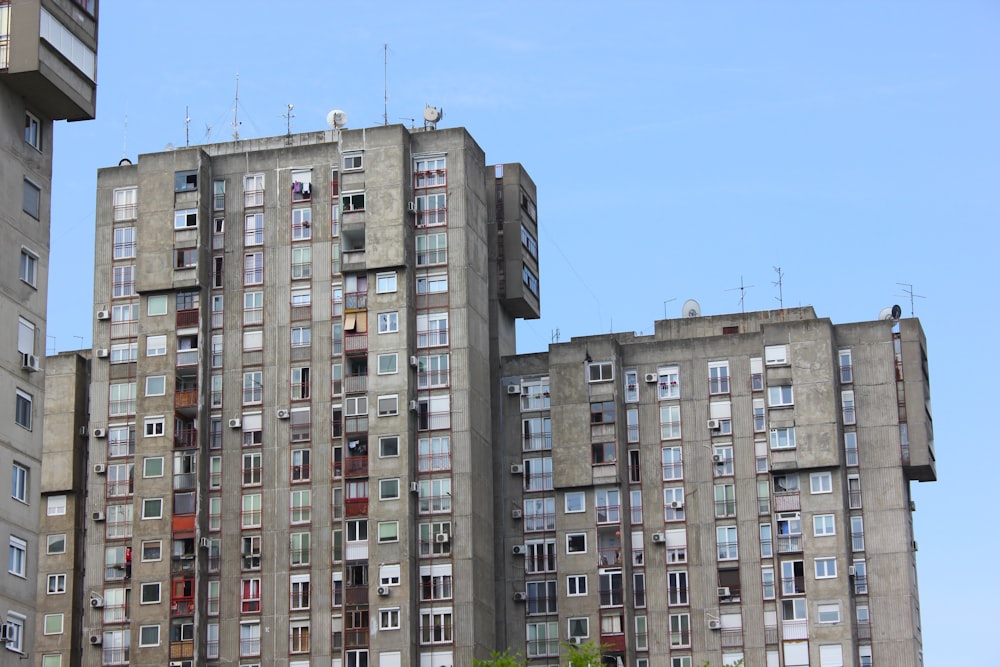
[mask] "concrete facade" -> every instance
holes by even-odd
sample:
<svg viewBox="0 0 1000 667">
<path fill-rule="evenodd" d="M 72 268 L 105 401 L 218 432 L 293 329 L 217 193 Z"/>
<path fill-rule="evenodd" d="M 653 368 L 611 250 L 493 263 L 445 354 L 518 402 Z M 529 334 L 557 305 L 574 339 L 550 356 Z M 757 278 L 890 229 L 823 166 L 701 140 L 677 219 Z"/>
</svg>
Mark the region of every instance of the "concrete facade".
<svg viewBox="0 0 1000 667">
<path fill-rule="evenodd" d="M 94 331 L 86 486 L 73 499 L 86 507 L 79 551 L 85 564 L 73 586 L 84 593 L 78 639 L 63 652 L 84 665 L 347 665 L 467 665 L 494 650 L 499 619 L 494 597 L 493 402 L 500 356 L 514 354 L 514 318 L 539 316 L 536 187 L 519 165 L 486 166 L 484 152 L 464 129 L 418 130 L 389 126 L 217 144 L 141 156 L 136 163 L 99 170 L 97 194 Z"/>
<path fill-rule="evenodd" d="M 3 633 L 0 651 L 5 660 L 20 657 L 41 660 L 30 652 L 42 630 L 36 625 L 37 555 L 40 549 L 39 528 L 44 482 L 41 464 L 43 441 L 44 367 L 49 250 L 53 120 L 86 120 L 94 117 L 97 24 L 96 3 L 65 0 L 14 0 L 0 2 L 0 202 L 0 323 L 0 406 L 0 469 L 11 490 L 0 493 L 0 537 L 8 551 L 8 568 L 0 578 L 0 627 Z"/>
<path fill-rule="evenodd" d="M 618 334 L 576 338 L 539 354 L 503 358 L 497 440 L 503 443 L 495 484 L 501 491 L 495 519 L 503 538 L 497 540 L 497 597 L 505 609 L 499 644 L 520 647 L 541 662 L 554 662 L 571 640 L 600 642 L 607 664 L 688 666 L 743 661 L 748 665 L 886 665 L 914 667 L 922 664 L 910 480 L 935 480 L 926 343 L 916 319 L 837 325 L 816 316 L 810 307 L 658 322 L 653 336 Z"/>
</svg>

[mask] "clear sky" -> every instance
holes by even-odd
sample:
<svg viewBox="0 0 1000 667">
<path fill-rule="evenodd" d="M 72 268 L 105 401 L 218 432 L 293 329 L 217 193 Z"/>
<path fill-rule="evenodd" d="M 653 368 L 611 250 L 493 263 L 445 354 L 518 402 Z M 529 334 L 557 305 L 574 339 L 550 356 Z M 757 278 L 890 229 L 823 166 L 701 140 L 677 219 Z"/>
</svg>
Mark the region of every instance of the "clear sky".
<svg viewBox="0 0 1000 667">
<path fill-rule="evenodd" d="M 186 143 L 185 116 L 192 144 L 230 140 L 237 72 L 241 138 L 285 134 L 287 105 L 293 104 L 292 132 L 325 129 L 329 109 L 346 109 L 350 127 L 379 125 L 384 112 L 383 44 L 388 44 L 388 121 L 419 122 L 426 102 L 445 109 L 441 127 L 466 126 L 493 162 L 523 162 L 538 186 L 542 319 L 519 325 L 519 352 L 544 350 L 557 330 L 560 339 L 615 330 L 651 332 L 654 319 L 678 316 L 686 298 L 699 299 L 705 315 L 739 311 L 742 281 L 747 311 L 778 307 L 777 267 L 781 267 L 784 305 L 810 305 L 836 323 L 869 320 L 894 302 L 910 313 L 906 282 L 918 296 L 912 304 L 928 335 L 939 483 L 915 485 L 918 559 L 926 665 L 991 664 L 986 642 L 996 629 L 993 576 L 1000 539 L 983 521 L 994 509 L 985 492 L 996 484 L 988 452 L 989 396 L 978 386 L 1000 376 L 995 350 L 1000 284 L 993 282 L 1000 214 L 1000 3 L 993 1 L 683 2 L 327 2 L 154 2 L 106 0 L 101 5 L 97 121 L 56 126 L 48 351 L 91 347 L 92 259 L 96 169 Z"/>
</svg>

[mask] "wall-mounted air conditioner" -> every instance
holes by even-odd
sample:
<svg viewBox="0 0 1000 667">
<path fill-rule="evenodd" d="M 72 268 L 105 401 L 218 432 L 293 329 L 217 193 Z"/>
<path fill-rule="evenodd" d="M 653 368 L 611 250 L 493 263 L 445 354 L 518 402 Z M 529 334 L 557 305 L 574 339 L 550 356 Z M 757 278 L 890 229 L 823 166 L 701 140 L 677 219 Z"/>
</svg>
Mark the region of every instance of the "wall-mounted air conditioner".
<svg viewBox="0 0 1000 667">
<path fill-rule="evenodd" d="M 513 600 L 517 602 L 523 602 L 527 600 L 527 592 L 513 592 Z"/>
<path fill-rule="evenodd" d="M 232 428 L 241 428 L 242 423 L 240 418 L 233 418 L 229 420 L 229 427 Z"/>
<path fill-rule="evenodd" d="M 510 468 L 511 475 L 524 475 L 524 466 L 521 464 L 512 464 Z"/>
<path fill-rule="evenodd" d="M 512 384 L 507 386 L 507 395 L 521 395 L 521 388 L 519 384 Z"/>
<path fill-rule="evenodd" d="M 644 378 L 645 382 L 650 383 L 654 383 L 657 381 L 658 377 L 656 373 L 645 373 Z"/>
<path fill-rule="evenodd" d="M 720 427 L 720 419 L 707 419 L 707 426 L 709 430 L 718 430 Z"/>
<path fill-rule="evenodd" d="M 512 519 L 522 519 L 523 515 L 523 510 L 519 509 L 512 509 L 511 511 L 511 515 Z"/>
<path fill-rule="evenodd" d="M 721 620 L 717 619 L 708 619 L 708 628 L 711 630 L 721 630 L 722 627 Z"/>
<path fill-rule="evenodd" d="M 725 456 L 718 454 L 716 454 L 712 456 L 712 461 L 717 464 L 721 464 L 725 463 Z"/>
<path fill-rule="evenodd" d="M 289 419 L 290 415 L 290 411 L 286 409 L 278 409 L 276 413 L 277 418 L 282 420 Z"/>
<path fill-rule="evenodd" d="M 99 310 L 96 314 L 97 320 L 106 320 L 110 319 L 110 312 L 107 310 Z"/>
<path fill-rule="evenodd" d="M 685 506 L 684 505 L 683 501 L 677 500 L 673 500 L 675 501 L 671 501 L 670 506 L 673 509 L 681 509 Z"/>
<path fill-rule="evenodd" d="M 450 534 L 446 533 L 435 533 L 435 543 L 442 544 L 446 544 L 450 542 Z"/>
<path fill-rule="evenodd" d="M 385 597 L 390 594 L 390 590 L 388 586 L 379 586 L 377 589 L 377 595 L 381 597 Z"/>
<path fill-rule="evenodd" d="M 28 353 L 22 353 L 22 369 L 36 372 L 40 370 L 39 359 L 36 355 Z"/>
<path fill-rule="evenodd" d="M 512 548 L 512 554 L 516 556 L 522 556 L 526 555 L 527 551 L 527 547 L 522 544 L 518 545 L 514 545 Z"/>
<path fill-rule="evenodd" d="M 109 355 L 109 350 L 106 348 L 97 348 L 94 355 L 98 358 L 107 358 Z"/>
<path fill-rule="evenodd" d="M 408 201 L 410 202 L 407 202 L 407 211 L 410 213 L 415 213 L 417 210 L 416 203 L 412 201 Z"/>
<path fill-rule="evenodd" d="M 94 474 L 102 475 L 106 473 L 106 465 L 102 463 L 94 464 L 93 469 Z"/>
<path fill-rule="evenodd" d="M 94 511 L 92 514 L 92 519 L 97 522 L 105 521 L 105 515 L 103 511 Z"/>
<path fill-rule="evenodd" d="M 665 543 L 665 534 L 661 532 L 656 532 L 651 535 L 651 540 L 653 543 L 660 544 Z"/>
<path fill-rule="evenodd" d="M 717 587 L 717 597 L 724 598 L 731 597 L 731 592 L 729 587 Z"/>
<path fill-rule="evenodd" d="M 106 435 L 106 430 L 103 428 L 96 428 L 92 430 L 92 435 L 96 438 L 104 438 Z"/>
<path fill-rule="evenodd" d="M 93 634 L 89 636 L 89 643 L 92 645 L 98 646 L 102 644 L 102 636 L 99 634 Z"/>
<path fill-rule="evenodd" d="M 90 606 L 93 608 L 104 608 L 105 604 L 103 597 L 95 596 L 90 599 Z"/>
</svg>

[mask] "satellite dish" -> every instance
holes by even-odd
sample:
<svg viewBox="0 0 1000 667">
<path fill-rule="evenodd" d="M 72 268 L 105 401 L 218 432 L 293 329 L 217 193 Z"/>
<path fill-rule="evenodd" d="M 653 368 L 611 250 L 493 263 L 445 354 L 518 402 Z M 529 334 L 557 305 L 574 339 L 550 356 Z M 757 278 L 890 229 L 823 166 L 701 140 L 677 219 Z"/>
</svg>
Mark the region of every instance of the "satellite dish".
<svg viewBox="0 0 1000 667">
<path fill-rule="evenodd" d="M 699 303 L 693 299 L 689 299 L 683 303 L 681 315 L 686 318 L 699 317 L 701 316 L 701 309 Z"/>
<path fill-rule="evenodd" d="M 326 115 L 326 121 L 329 127 L 334 130 L 339 129 L 345 126 L 348 120 L 346 112 L 339 109 L 333 109 Z"/>
<path fill-rule="evenodd" d="M 900 306 L 897 304 L 891 307 L 891 316 L 894 321 L 900 319 L 902 311 Z"/>
<path fill-rule="evenodd" d="M 879 313 L 878 318 L 880 320 L 893 320 L 892 313 L 892 309 L 889 307 L 887 307 L 882 309 Z"/>
<path fill-rule="evenodd" d="M 431 124 L 437 123 L 443 116 L 443 110 L 440 110 L 435 107 L 426 104 L 423 116 L 426 121 Z"/>
</svg>

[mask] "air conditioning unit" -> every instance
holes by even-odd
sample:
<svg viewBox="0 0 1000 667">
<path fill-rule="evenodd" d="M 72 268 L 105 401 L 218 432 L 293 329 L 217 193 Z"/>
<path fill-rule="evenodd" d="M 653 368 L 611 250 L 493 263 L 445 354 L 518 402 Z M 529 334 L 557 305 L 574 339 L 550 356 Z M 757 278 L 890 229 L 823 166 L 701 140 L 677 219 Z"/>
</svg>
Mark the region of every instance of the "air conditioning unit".
<svg viewBox="0 0 1000 667">
<path fill-rule="evenodd" d="M 96 428 L 92 430 L 92 435 L 96 438 L 104 438 L 106 435 L 106 430 L 102 428 Z"/>
<path fill-rule="evenodd" d="M 527 600 L 527 592 L 513 592 L 513 600 L 517 602 L 523 602 Z"/>
<path fill-rule="evenodd" d="M 282 420 L 289 419 L 290 415 L 290 411 L 286 409 L 278 409 L 276 413 L 277 418 Z"/>
<path fill-rule="evenodd" d="M 103 598 L 99 596 L 95 596 L 90 599 L 90 606 L 93 608 L 103 608 L 105 604 Z"/>
<path fill-rule="evenodd" d="M 721 464 L 725 463 L 725 459 L 724 455 L 716 454 L 712 456 L 712 461 L 717 464 Z"/>
<path fill-rule="evenodd" d="M 731 597 L 731 592 L 729 587 L 717 587 L 717 593 L 718 597 L 722 598 L 726 598 Z"/>
<path fill-rule="evenodd" d="M 650 383 L 654 383 L 657 381 L 658 377 L 656 373 L 645 373 L 644 378 L 645 382 Z"/>
<path fill-rule="evenodd" d="M 417 367 L 418 363 L 418 359 L 415 355 L 414 356 L 410 356 L 409 361 L 410 366 L 413 367 Z"/>
<path fill-rule="evenodd" d="M 522 519 L 523 517 L 523 510 L 521 509 L 512 509 L 511 512 L 511 518 L 514 519 Z"/>
<path fill-rule="evenodd" d="M 514 545 L 512 548 L 512 554 L 516 556 L 523 556 L 527 554 L 527 546 L 523 545 Z"/>
<path fill-rule="evenodd" d="M 97 320 L 106 320 L 110 319 L 110 312 L 107 310 L 99 310 L 96 314 Z"/>
<path fill-rule="evenodd" d="M 707 419 L 707 426 L 709 430 L 718 430 L 720 427 L 720 419 Z"/>
<path fill-rule="evenodd" d="M 450 534 L 446 533 L 436 533 L 434 541 L 439 544 L 446 544 L 450 542 Z"/>
<path fill-rule="evenodd" d="M 95 353 L 96 358 L 107 358 L 109 355 L 109 350 L 106 348 L 98 348 Z"/>
<path fill-rule="evenodd" d="M 410 400 L 408 404 L 408 409 L 412 412 L 416 412 L 418 408 L 418 405 L 416 400 Z"/>
<path fill-rule="evenodd" d="M 509 384 L 506 391 L 508 395 L 521 395 L 521 388 L 519 384 Z"/>
<path fill-rule="evenodd" d="M 656 532 L 651 535 L 651 542 L 658 544 L 662 544 L 666 541 L 664 532 Z"/>
<path fill-rule="evenodd" d="M 851 576 L 855 576 L 856 574 L 856 567 L 853 565 L 849 565 L 847 569 L 848 569 L 848 575 Z"/>
<path fill-rule="evenodd" d="M 417 210 L 416 203 L 412 201 L 408 201 L 410 202 L 407 202 L 407 211 L 410 213 L 415 213 Z"/>
<path fill-rule="evenodd" d="M 94 474 L 102 475 L 106 473 L 106 465 L 102 463 L 94 464 L 93 469 Z"/>
<path fill-rule="evenodd" d="M 242 422 L 240 418 L 234 418 L 229 420 L 229 427 L 232 428 L 241 428 L 242 424 Z"/>
<path fill-rule="evenodd" d="M 677 500 L 673 500 L 675 501 L 671 501 L 670 506 L 673 509 L 681 509 L 685 506 L 684 505 L 683 501 Z"/>
<path fill-rule="evenodd" d="M 28 353 L 22 353 L 22 369 L 29 370 L 33 372 L 40 371 L 39 360 L 36 355 Z"/>
<path fill-rule="evenodd" d="M 721 620 L 717 619 L 708 619 L 708 628 L 711 630 L 721 630 L 722 628 Z"/>
<path fill-rule="evenodd" d="M 419 491 L 419 483 L 414 481 L 415 482 L 410 482 L 409 489 L 411 493 L 418 493 Z"/>
<path fill-rule="evenodd" d="M 512 464 L 510 468 L 511 475 L 524 475 L 524 466 L 521 464 Z"/>
<path fill-rule="evenodd" d="M 92 519 L 97 522 L 105 521 L 105 513 L 102 511 L 94 511 L 92 514 Z"/>
<path fill-rule="evenodd" d="M 208 549 L 210 546 L 210 539 L 206 537 L 201 537 L 199 541 L 199 546 L 204 549 Z"/>
<path fill-rule="evenodd" d="M 387 597 L 390 593 L 389 586 L 379 586 L 377 589 L 377 595 L 381 597 Z"/>
<path fill-rule="evenodd" d="M 92 645 L 98 646 L 102 644 L 102 636 L 99 634 L 93 634 L 89 636 L 89 643 Z"/>
<path fill-rule="evenodd" d="M 581 645 L 583 642 L 583 638 L 579 637 L 569 637 L 567 641 L 567 643 L 571 644 L 572 645 Z"/>
</svg>

